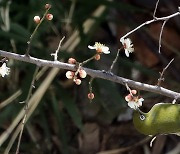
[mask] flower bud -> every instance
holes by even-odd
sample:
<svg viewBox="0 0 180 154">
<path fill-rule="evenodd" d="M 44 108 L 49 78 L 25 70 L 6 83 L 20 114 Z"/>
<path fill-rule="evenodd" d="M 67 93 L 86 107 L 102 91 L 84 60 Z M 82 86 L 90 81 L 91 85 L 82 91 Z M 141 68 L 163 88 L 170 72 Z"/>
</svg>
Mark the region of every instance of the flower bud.
<svg viewBox="0 0 180 154">
<path fill-rule="evenodd" d="M 76 62 L 77 61 L 73 58 L 69 58 L 68 61 L 69 64 L 75 64 Z"/>
<path fill-rule="evenodd" d="M 51 5 L 49 4 L 45 4 L 45 9 L 50 9 L 51 7 Z"/>
<path fill-rule="evenodd" d="M 53 15 L 49 13 L 46 15 L 46 19 L 49 20 L 49 21 L 53 19 Z"/>
<path fill-rule="evenodd" d="M 134 97 L 130 94 L 129 93 L 126 97 L 125 95 L 125 100 L 128 102 L 132 100 L 133 98 Z"/>
<path fill-rule="evenodd" d="M 75 79 L 74 82 L 78 85 L 82 84 L 81 83 L 81 80 L 79 79 Z"/>
<path fill-rule="evenodd" d="M 137 94 L 137 90 L 131 90 L 131 92 L 134 96 L 135 95 Z"/>
<path fill-rule="evenodd" d="M 85 78 L 87 75 L 86 70 L 85 72 L 82 68 L 81 70 L 80 68 L 79 75 L 81 78 Z"/>
<path fill-rule="evenodd" d="M 74 76 L 74 72 L 70 71 L 68 71 L 66 72 L 66 76 L 68 79 L 72 79 Z"/>
<path fill-rule="evenodd" d="M 88 93 L 88 99 L 92 99 L 90 100 L 94 99 L 94 93 Z"/>
<path fill-rule="evenodd" d="M 40 18 L 39 16 L 34 16 L 34 22 L 37 24 L 39 24 L 41 19 Z"/>
<path fill-rule="evenodd" d="M 100 54 L 96 54 L 94 58 L 96 60 L 100 60 Z"/>
</svg>

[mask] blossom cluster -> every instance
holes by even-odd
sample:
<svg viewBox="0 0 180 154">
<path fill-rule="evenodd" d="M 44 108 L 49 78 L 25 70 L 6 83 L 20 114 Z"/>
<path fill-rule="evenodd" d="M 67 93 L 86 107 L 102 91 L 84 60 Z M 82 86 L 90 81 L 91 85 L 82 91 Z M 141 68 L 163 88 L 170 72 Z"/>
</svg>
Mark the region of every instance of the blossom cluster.
<svg viewBox="0 0 180 154">
<path fill-rule="evenodd" d="M 142 97 L 136 96 L 137 92 L 136 90 L 130 90 L 130 92 L 125 98 L 125 100 L 128 102 L 128 106 L 131 108 L 135 109 L 135 110 L 141 106 L 142 106 L 142 103 L 144 100 Z"/>
<path fill-rule="evenodd" d="M 81 68 L 80 69 L 79 67 L 78 72 L 71 71 L 67 71 L 66 73 L 66 77 L 69 79 L 73 79 L 74 82 L 78 85 L 82 84 L 81 83 L 81 79 L 80 78 L 84 78 L 88 75 L 87 74 L 86 71 Z M 68 63 L 71 64 L 76 64 L 76 60 L 73 58 L 69 58 Z M 80 77 L 79 79 L 78 76 Z"/>
<path fill-rule="evenodd" d="M 36 15 L 36 17 L 35 15 L 33 19 L 36 24 L 39 24 L 41 20 L 40 16 Z M 47 20 L 51 21 L 53 19 L 53 15 L 51 13 L 47 13 L 45 17 Z M 49 4 L 45 4 L 45 9 L 47 10 L 51 8 L 51 5 Z"/>
</svg>

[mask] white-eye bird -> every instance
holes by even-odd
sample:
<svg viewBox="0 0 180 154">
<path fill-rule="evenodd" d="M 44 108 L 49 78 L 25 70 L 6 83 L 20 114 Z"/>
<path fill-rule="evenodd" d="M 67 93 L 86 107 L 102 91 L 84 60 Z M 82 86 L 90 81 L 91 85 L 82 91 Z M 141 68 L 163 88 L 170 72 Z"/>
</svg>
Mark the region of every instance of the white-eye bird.
<svg viewBox="0 0 180 154">
<path fill-rule="evenodd" d="M 147 135 L 169 134 L 175 134 L 179 135 L 180 133 L 180 104 L 164 103 L 157 103 L 159 104 L 155 104 L 148 113 L 145 113 L 141 111 L 138 109 L 134 111 L 133 118 L 133 122 L 136 129 L 141 133 Z"/>
</svg>

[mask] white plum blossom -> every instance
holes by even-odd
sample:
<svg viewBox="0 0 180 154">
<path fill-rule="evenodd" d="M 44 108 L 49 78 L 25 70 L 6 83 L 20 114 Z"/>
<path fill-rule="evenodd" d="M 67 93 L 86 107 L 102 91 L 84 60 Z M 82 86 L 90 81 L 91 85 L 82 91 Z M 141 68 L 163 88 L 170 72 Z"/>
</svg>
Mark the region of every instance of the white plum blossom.
<svg viewBox="0 0 180 154">
<path fill-rule="evenodd" d="M 124 48 L 126 56 L 129 57 L 129 53 L 135 52 L 134 51 L 134 50 L 132 42 L 128 37 L 127 39 L 121 38 L 120 41 L 122 44 Z"/>
<path fill-rule="evenodd" d="M 9 75 L 10 71 L 10 68 L 6 66 L 6 62 L 5 64 L 4 62 L 0 68 L 0 74 L 3 78 L 5 75 Z"/>
<path fill-rule="evenodd" d="M 141 98 L 136 101 L 129 101 L 128 104 L 129 107 L 135 109 L 140 108 L 138 107 L 142 106 L 142 102 L 145 100 L 142 98 Z"/>
<path fill-rule="evenodd" d="M 90 49 L 94 49 L 98 52 L 96 53 L 100 53 L 109 54 L 110 53 L 109 49 L 110 48 L 102 44 L 101 43 L 95 42 L 95 45 L 94 46 L 90 46 L 89 44 L 88 48 Z"/>
<path fill-rule="evenodd" d="M 128 94 L 125 98 L 125 99 L 128 103 L 128 106 L 133 109 L 135 109 L 135 110 L 141 106 L 142 106 L 142 102 L 145 100 L 142 98 L 137 97 L 139 96 L 134 96 L 130 94 Z"/>
</svg>

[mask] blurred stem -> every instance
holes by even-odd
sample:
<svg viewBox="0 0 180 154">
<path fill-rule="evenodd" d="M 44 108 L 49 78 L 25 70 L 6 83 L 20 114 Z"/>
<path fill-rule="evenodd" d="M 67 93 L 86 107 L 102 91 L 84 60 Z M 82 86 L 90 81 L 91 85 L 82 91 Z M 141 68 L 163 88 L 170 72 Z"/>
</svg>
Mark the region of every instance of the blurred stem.
<svg viewBox="0 0 180 154">
<path fill-rule="evenodd" d="M 19 154 L 19 149 L 21 141 L 22 135 L 24 128 L 27 116 L 28 110 L 28 103 L 30 98 L 32 94 L 32 90 L 34 87 L 34 85 L 37 73 L 38 73 L 39 67 L 37 66 L 34 73 L 31 83 L 29 90 L 28 95 L 25 101 L 25 107 L 24 105 L 25 114 L 22 120 L 21 130 L 19 135 L 18 144 L 17 145 L 16 154 Z"/>
<path fill-rule="evenodd" d="M 24 55 L 29 56 L 29 54 L 31 46 L 32 41 L 38 29 L 45 18 L 50 8 L 49 6 L 48 10 L 47 8 L 42 18 L 35 28 L 33 32 L 30 37 L 29 41 L 27 42 L 28 46 L 26 52 L 26 54 Z"/>
<path fill-rule="evenodd" d="M 68 17 L 66 23 L 65 28 L 68 32 L 69 30 L 71 21 L 72 21 L 73 14 L 75 9 L 76 0 L 72 0 L 71 7 L 70 8 Z"/>
</svg>

